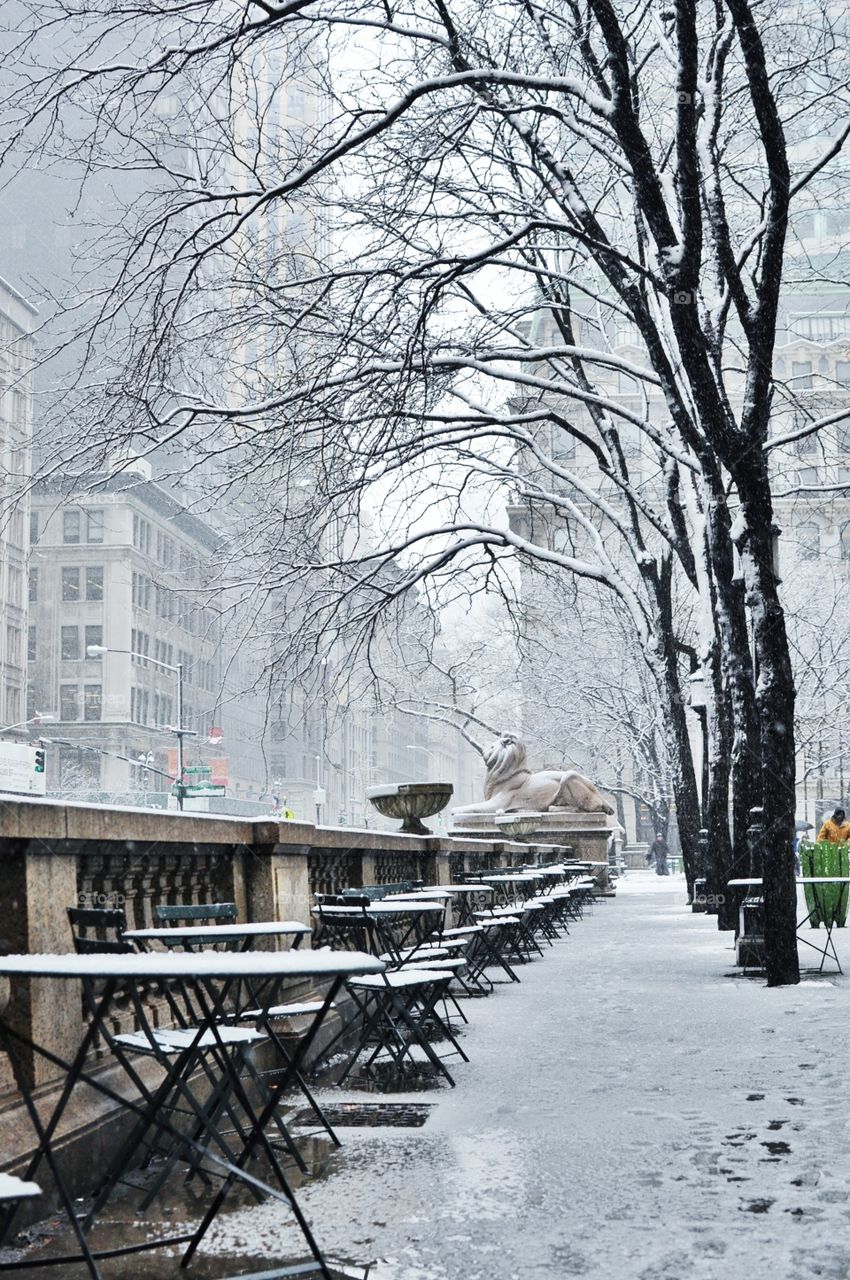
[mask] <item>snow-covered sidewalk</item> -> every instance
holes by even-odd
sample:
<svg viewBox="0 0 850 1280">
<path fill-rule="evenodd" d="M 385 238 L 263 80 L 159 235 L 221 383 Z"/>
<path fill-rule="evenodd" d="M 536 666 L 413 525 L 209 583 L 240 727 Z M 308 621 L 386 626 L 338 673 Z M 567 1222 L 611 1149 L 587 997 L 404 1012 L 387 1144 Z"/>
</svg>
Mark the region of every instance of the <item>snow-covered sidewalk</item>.
<svg viewBox="0 0 850 1280">
<path fill-rule="evenodd" d="M 464 1043 L 472 1061 L 457 1068 L 458 1089 L 409 1096 L 437 1103 L 423 1129 L 346 1130 L 336 1172 L 298 1193 L 330 1258 L 381 1262 L 369 1275 L 379 1280 L 526 1280 L 577 1276 L 622 1280 L 783 1280 L 850 1275 L 850 1125 L 845 1098 L 850 1049 L 850 979 L 829 976 L 777 991 L 733 976 L 731 936 L 717 933 L 714 919 L 692 915 L 684 906 L 683 881 L 639 872 L 630 874 L 618 894 L 520 975 L 523 983 L 471 1004 Z M 272 1202 L 219 1220 L 217 1247 L 230 1255 L 303 1256 L 303 1246 L 282 1205 Z"/>
</svg>

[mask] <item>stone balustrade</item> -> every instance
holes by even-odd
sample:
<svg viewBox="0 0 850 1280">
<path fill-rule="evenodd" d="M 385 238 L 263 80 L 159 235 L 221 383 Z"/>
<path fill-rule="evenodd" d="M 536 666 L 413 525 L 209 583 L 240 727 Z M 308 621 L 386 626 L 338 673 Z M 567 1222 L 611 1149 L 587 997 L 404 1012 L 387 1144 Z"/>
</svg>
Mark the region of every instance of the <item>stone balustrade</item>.
<svg viewBox="0 0 850 1280">
<path fill-rule="evenodd" d="M 421 879 L 428 883 L 448 883 L 483 868 L 539 860 L 536 845 L 442 836 L 412 836 L 370 829 L 328 828 L 305 823 L 248 820 L 137 809 L 113 809 L 23 800 L 0 805 L 0 952 L 63 952 L 73 948 L 65 909 L 73 904 L 123 907 L 131 928 L 151 926 L 154 905 L 235 900 L 240 920 L 308 919 L 315 893 L 333 893 L 358 885 Z M 16 983 L 10 1006 L 15 1025 L 62 1056 L 80 1043 L 82 1014 L 79 990 L 70 982 Z M 35 1084 L 50 1084 L 51 1070 L 41 1059 L 27 1063 Z M 0 1054 L 0 1095 L 14 1088 L 8 1060 Z M 540 847 L 539 861 L 549 860 L 553 849 Z"/>
</svg>

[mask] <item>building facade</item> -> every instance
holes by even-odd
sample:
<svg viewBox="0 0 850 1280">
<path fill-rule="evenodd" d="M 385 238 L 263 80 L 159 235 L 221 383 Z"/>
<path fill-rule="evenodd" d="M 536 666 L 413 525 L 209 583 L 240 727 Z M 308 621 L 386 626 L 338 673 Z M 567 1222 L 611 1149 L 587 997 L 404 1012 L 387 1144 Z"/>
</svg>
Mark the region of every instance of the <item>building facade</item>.
<svg viewBox="0 0 850 1280">
<path fill-rule="evenodd" d="M 28 491 L 31 473 L 33 340 L 31 332 L 36 315 L 35 309 L 6 280 L 0 279 L 0 495 L 0 597 L 2 601 L 0 707 L 3 727 L 16 726 L 25 719 L 27 609 L 28 605 L 26 588 L 29 505 Z"/>
<path fill-rule="evenodd" d="M 237 728 L 245 718 L 225 691 L 232 666 L 222 648 L 220 610 L 212 582 L 218 539 L 213 530 L 152 479 L 149 467 L 137 460 L 110 477 L 84 477 L 77 483 L 44 481 L 35 487 L 30 516 L 29 600 L 27 712 L 51 716 L 52 723 L 42 731 L 51 744 L 48 755 L 48 792 L 71 798 L 138 798 L 141 793 L 166 793 L 176 772 L 177 670 L 182 670 L 183 726 L 193 732 L 186 740 L 185 759 L 190 768 L 209 767 L 211 780 L 227 787 L 229 794 L 262 792 L 263 776 L 258 752 L 239 738 Z"/>
</svg>

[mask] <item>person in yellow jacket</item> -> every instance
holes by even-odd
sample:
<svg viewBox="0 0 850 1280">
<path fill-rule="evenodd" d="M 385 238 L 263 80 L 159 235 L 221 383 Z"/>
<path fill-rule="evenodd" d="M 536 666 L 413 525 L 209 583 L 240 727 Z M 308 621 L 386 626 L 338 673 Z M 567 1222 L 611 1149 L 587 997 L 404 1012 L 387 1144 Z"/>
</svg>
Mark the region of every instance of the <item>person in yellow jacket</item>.
<svg viewBox="0 0 850 1280">
<path fill-rule="evenodd" d="M 834 843 L 844 843 L 850 841 L 850 822 L 847 822 L 844 809 L 836 808 L 831 817 L 824 821 L 817 836 L 818 841 L 828 841 Z"/>
</svg>

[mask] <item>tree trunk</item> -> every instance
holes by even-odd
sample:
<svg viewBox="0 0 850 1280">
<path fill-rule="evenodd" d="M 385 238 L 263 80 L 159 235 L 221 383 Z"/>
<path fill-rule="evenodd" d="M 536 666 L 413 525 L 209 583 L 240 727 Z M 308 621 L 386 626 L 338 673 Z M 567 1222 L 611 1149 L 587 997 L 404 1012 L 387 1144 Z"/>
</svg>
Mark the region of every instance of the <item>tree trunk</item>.
<svg viewBox="0 0 850 1280">
<path fill-rule="evenodd" d="M 768 986 L 798 983 L 799 971 L 796 931 L 796 890 L 793 849 L 795 807 L 794 684 L 783 611 L 778 594 L 778 583 L 773 564 L 773 528 L 771 494 L 766 462 L 762 450 L 754 450 L 738 461 L 735 478 L 748 534 L 748 585 L 757 669 L 756 694 L 762 757 L 761 773 L 765 830 L 763 886 L 765 917 L 765 955 Z"/>
<path fill-rule="evenodd" d="M 711 901 L 717 904 L 718 929 L 733 930 L 736 924 L 736 912 L 728 888 L 728 881 L 733 878 L 733 852 L 730 834 L 729 811 L 729 799 L 733 730 L 730 701 L 726 694 L 720 653 L 716 646 L 712 652 L 709 673 L 713 689 L 714 715 L 710 740 L 710 782 L 708 798 L 704 808 L 704 825 L 708 832 L 709 861 L 707 890 Z"/>
<path fill-rule="evenodd" d="M 760 728 L 756 704 L 751 650 L 747 622 L 744 583 L 736 579 L 729 510 L 723 478 L 706 458 L 703 469 L 709 495 L 708 525 L 709 553 L 715 590 L 716 624 L 720 642 L 720 656 L 731 721 L 731 736 L 717 746 L 725 753 L 723 765 L 729 767 L 732 794 L 730 846 L 726 870 L 728 879 L 745 877 L 750 873 L 748 834 L 750 809 L 762 806 L 762 761 Z M 734 903 L 727 902 L 722 927 L 734 927 Z"/>
</svg>

